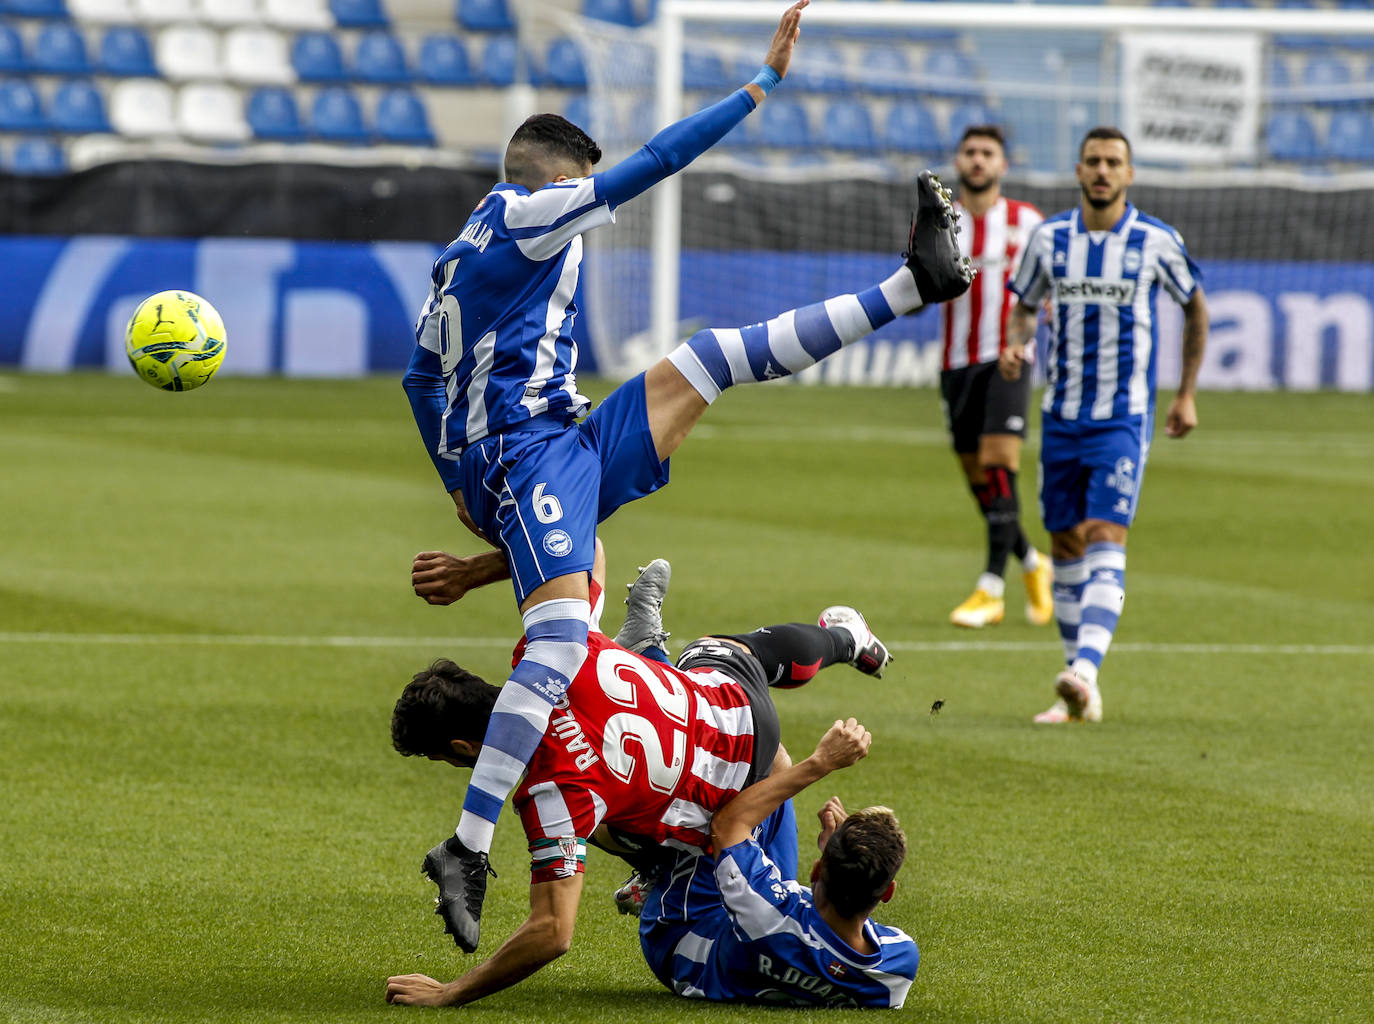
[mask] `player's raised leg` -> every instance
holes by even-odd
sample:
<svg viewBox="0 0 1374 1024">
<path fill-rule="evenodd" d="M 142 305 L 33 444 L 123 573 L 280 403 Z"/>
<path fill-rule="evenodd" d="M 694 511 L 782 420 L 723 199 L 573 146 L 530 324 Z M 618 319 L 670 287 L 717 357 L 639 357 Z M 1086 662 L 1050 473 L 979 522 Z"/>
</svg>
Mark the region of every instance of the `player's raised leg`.
<svg viewBox="0 0 1374 1024">
<path fill-rule="evenodd" d="M 663 627 L 662 608 L 671 578 L 671 565 L 666 559 L 657 558 L 639 569 L 639 575 L 627 588 L 628 592 L 625 602 L 627 609 L 622 627 L 614 639 L 618 645 L 656 661 L 669 662 L 665 644 L 671 634 Z"/>
</svg>

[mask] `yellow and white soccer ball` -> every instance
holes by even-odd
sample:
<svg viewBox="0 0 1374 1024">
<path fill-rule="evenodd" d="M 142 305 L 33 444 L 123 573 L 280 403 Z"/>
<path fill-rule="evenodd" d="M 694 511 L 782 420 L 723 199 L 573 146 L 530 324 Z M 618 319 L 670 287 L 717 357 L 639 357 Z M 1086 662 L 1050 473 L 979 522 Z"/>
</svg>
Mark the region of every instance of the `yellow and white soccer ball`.
<svg viewBox="0 0 1374 1024">
<path fill-rule="evenodd" d="M 152 385 L 168 391 L 183 391 L 198 388 L 210 380 L 223 361 L 226 348 L 226 332 L 220 315 L 208 301 L 188 291 L 173 290 L 155 293 L 140 304 L 129 321 L 126 334 L 126 351 L 131 364 L 140 378 Z"/>
</svg>

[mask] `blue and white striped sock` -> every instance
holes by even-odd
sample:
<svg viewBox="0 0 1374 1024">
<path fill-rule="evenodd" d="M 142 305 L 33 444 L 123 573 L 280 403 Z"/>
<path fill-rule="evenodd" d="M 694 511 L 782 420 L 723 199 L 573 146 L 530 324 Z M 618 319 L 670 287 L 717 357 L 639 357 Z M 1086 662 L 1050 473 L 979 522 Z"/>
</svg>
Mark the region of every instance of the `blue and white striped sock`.
<svg viewBox="0 0 1374 1024">
<path fill-rule="evenodd" d="M 507 795 L 515 788 L 547 729 L 553 704 L 566 689 L 586 658 L 590 606 L 586 600 L 560 599 L 539 603 L 523 615 L 527 643 L 523 656 L 499 694 L 469 783 L 456 835 L 469 850 L 489 852 L 496 822 Z"/>
<path fill-rule="evenodd" d="M 693 387 L 710 404 L 725 389 L 737 383 L 768 380 L 790 375 L 809 367 L 905 313 L 919 309 L 922 303 L 911 272 L 904 266 L 880 284 L 856 294 L 846 294 L 783 313 L 769 321 L 735 329 L 708 329 L 698 332 L 667 356 Z"/>
<path fill-rule="evenodd" d="M 1071 666 L 1087 683 L 1095 684 L 1101 664 L 1110 645 L 1124 604 L 1124 585 L 1126 558 L 1124 545 L 1103 542 L 1087 546 L 1083 562 L 1089 579 L 1083 589 L 1081 604 L 1081 624 L 1078 631 L 1078 649 Z"/>
<path fill-rule="evenodd" d="M 1071 664 L 1077 654 L 1079 646 L 1078 637 L 1081 618 L 1081 604 L 1083 590 L 1089 576 L 1084 559 L 1070 560 L 1053 559 L 1053 585 L 1052 589 L 1054 612 L 1065 654 L 1065 664 Z"/>
</svg>

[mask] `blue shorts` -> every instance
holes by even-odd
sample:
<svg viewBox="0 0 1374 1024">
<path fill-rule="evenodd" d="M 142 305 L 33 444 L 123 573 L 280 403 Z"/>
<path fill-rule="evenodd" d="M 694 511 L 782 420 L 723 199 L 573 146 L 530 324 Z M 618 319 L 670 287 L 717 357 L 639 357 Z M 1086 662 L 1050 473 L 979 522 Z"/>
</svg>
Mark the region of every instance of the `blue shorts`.
<svg viewBox="0 0 1374 1024">
<path fill-rule="evenodd" d="M 648 423 L 644 374 L 616 388 L 582 423 L 573 425 L 557 416 L 535 418 L 527 425 L 485 438 L 466 448 L 457 464 L 459 482 L 470 515 L 482 531 L 508 556 L 517 602 L 522 604 L 532 591 L 554 577 L 592 570 L 596 527 L 622 505 L 653 492 L 668 482 L 669 464 L 658 459 Z M 448 484 L 440 459 L 435 462 Z"/>
<path fill-rule="evenodd" d="M 1089 518 L 1130 526 L 1135 516 L 1146 465 L 1153 425 L 1149 414 L 1126 419 L 1095 422 L 1066 421 L 1048 412 L 1043 416 L 1043 435 L 1040 462 L 1039 496 L 1042 520 L 1048 532 L 1068 531 Z"/>
</svg>

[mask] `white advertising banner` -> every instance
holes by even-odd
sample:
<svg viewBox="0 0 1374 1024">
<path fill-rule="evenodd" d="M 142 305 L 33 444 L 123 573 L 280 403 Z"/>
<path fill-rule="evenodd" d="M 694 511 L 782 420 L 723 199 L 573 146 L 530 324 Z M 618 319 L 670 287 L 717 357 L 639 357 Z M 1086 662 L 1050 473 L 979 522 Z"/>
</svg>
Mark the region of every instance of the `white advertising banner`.
<svg viewBox="0 0 1374 1024">
<path fill-rule="evenodd" d="M 1262 38 L 1249 34 L 1201 34 L 1127 33 L 1122 35 L 1122 129 L 1131 141 L 1136 160 L 1212 164 L 1229 163 L 1256 159 L 1262 67 Z"/>
</svg>

